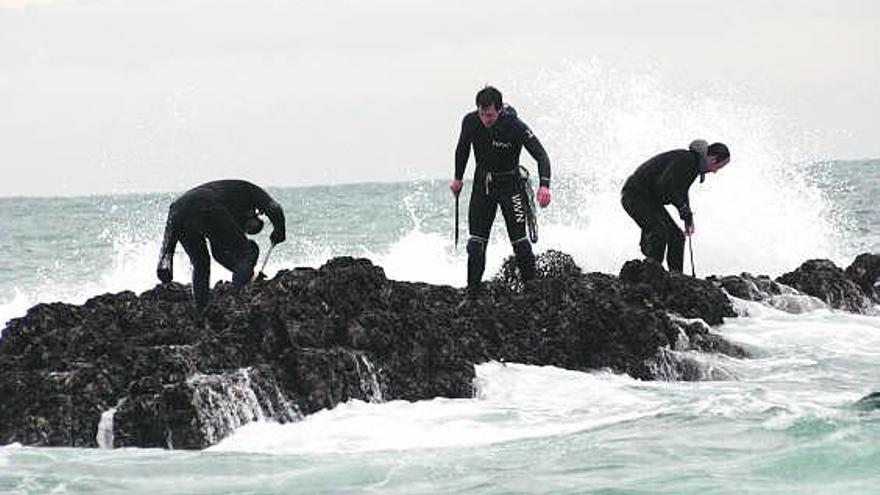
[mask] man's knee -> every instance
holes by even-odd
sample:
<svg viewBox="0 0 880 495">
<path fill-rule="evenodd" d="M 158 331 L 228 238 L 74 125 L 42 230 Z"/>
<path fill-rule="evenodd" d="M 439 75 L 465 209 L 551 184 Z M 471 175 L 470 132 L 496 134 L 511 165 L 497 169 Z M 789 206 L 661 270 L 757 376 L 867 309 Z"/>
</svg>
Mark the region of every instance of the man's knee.
<svg viewBox="0 0 880 495">
<path fill-rule="evenodd" d="M 468 240 L 466 249 L 469 256 L 476 256 L 481 257 L 485 256 L 486 248 L 486 241 L 483 239 L 477 237 L 471 236 Z"/>
<path fill-rule="evenodd" d="M 651 229 L 644 231 L 641 241 L 642 250 L 645 255 L 662 261 L 664 252 L 668 241 L 668 236 L 666 231 L 660 226 L 654 225 Z"/>
<path fill-rule="evenodd" d="M 259 254 L 259 248 L 256 242 L 249 240 L 245 248 L 234 265 L 233 274 L 233 287 L 239 288 L 245 285 L 251 280 L 253 273 Z"/>
</svg>

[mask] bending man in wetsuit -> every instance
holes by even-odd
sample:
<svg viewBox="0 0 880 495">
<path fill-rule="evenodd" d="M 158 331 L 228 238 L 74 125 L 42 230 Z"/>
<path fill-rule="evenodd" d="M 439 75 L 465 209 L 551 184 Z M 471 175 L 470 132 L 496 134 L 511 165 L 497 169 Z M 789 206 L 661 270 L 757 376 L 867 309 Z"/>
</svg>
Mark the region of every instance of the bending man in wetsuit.
<svg viewBox="0 0 880 495">
<path fill-rule="evenodd" d="M 512 107 L 503 105 L 501 92 L 488 85 L 476 94 L 477 110 L 469 113 L 463 118 L 460 135 L 455 154 L 455 175 L 449 186 L 455 196 L 461 191 L 463 176 L 472 146 L 476 162 L 468 215 L 470 237 L 467 244 L 468 260 L 467 284 L 469 294 L 475 294 L 479 289 L 485 267 L 486 249 L 490 232 L 497 210 L 500 205 L 520 273 L 524 281 L 535 278 L 535 260 L 526 231 L 526 217 L 529 200 L 521 184 L 519 173 L 519 157 L 523 146 L 537 162 L 540 182 L 536 197 L 541 207 L 546 207 L 551 201 L 550 186 L 551 171 L 549 158 L 541 143 L 525 123 L 519 119 Z"/>
<path fill-rule="evenodd" d="M 262 231 L 263 223 L 257 215 L 265 213 L 273 224 L 273 231 L 269 238 L 274 245 L 285 241 L 285 219 L 282 207 L 261 188 L 249 182 L 241 180 L 220 180 L 203 184 L 188 191 L 173 202 L 170 207 L 156 274 L 162 283 L 169 283 L 173 277 L 173 255 L 178 240 L 184 248 L 193 266 L 192 288 L 195 306 L 200 314 L 208 302 L 209 291 L 210 261 L 206 239 L 210 242 L 213 258 L 233 273 L 233 285 L 237 290 L 251 280 L 259 252 L 257 243 L 247 239 L 245 234 L 254 235 Z"/>
<path fill-rule="evenodd" d="M 704 140 L 695 140 L 688 149 L 678 149 L 666 152 L 653 157 L 637 168 L 624 184 L 621 201 L 624 208 L 641 229 L 640 247 L 645 256 L 661 264 L 665 255 L 669 271 L 683 272 L 685 235 L 689 236 L 694 233 L 693 213 L 690 208 L 688 192 L 691 185 L 698 175 L 702 184 L 706 173 L 715 173 L 729 163 L 730 154 L 726 145 L 719 143 L 708 145 Z M 664 206 L 672 203 L 677 209 L 685 227 L 683 234 Z"/>
</svg>

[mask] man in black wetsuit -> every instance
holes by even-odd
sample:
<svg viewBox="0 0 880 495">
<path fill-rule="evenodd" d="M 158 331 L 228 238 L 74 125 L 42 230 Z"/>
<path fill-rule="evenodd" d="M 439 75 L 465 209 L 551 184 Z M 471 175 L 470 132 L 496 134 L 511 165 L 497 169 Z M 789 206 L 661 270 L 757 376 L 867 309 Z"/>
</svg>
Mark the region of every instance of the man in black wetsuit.
<svg viewBox="0 0 880 495">
<path fill-rule="evenodd" d="M 476 166 L 469 206 L 468 219 L 470 236 L 467 244 L 468 260 L 468 293 L 475 294 L 479 289 L 485 267 L 486 249 L 490 232 L 497 210 L 500 205 L 519 270 L 524 281 L 535 277 L 535 260 L 526 231 L 526 218 L 529 202 L 519 177 L 519 157 L 523 146 L 537 162 L 540 184 L 536 197 L 541 207 L 546 207 L 551 201 L 550 186 L 551 171 L 549 158 L 541 143 L 527 125 L 518 118 L 514 109 L 503 104 L 500 91 L 488 85 L 476 94 L 477 110 L 469 113 L 463 118 L 461 132 L 455 154 L 455 175 L 449 187 L 456 196 L 462 190 L 462 180 L 472 145 L 476 161 Z"/>
<path fill-rule="evenodd" d="M 162 283 L 169 283 L 173 277 L 173 257 L 176 244 L 180 242 L 193 264 L 193 296 L 197 311 L 201 313 L 207 304 L 209 292 L 210 260 L 206 240 L 210 241 L 213 258 L 233 273 L 233 285 L 237 290 L 251 280 L 259 252 L 256 242 L 248 240 L 245 234 L 255 235 L 261 231 L 263 224 L 258 215 L 264 212 L 273 224 L 273 231 L 269 238 L 274 245 L 283 242 L 286 238 L 285 219 L 282 207 L 261 188 L 249 182 L 241 180 L 220 180 L 203 184 L 188 191 L 174 201 L 170 207 L 156 274 Z"/>
<path fill-rule="evenodd" d="M 646 257 L 662 264 L 665 255 L 669 271 L 683 272 L 685 235 L 691 236 L 694 232 L 693 214 L 690 208 L 688 190 L 698 175 L 702 184 L 706 173 L 715 173 L 729 163 L 730 155 L 728 148 L 722 143 L 707 144 L 704 140 L 695 140 L 688 149 L 678 149 L 659 154 L 641 165 L 627 180 L 623 188 L 621 201 L 624 208 L 641 229 L 640 248 Z M 684 234 L 679 228 L 665 208 L 666 203 L 674 205 L 685 225 Z"/>
</svg>

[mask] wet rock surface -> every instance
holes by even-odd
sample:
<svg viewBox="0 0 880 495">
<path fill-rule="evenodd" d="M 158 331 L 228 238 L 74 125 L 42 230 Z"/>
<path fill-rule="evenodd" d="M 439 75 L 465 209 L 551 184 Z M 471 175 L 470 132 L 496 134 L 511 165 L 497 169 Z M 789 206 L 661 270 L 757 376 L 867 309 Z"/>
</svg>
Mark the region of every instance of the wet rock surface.
<svg viewBox="0 0 880 495">
<path fill-rule="evenodd" d="M 867 411 L 875 411 L 880 410 L 880 392 L 873 392 L 861 398 L 853 404 L 853 407 L 858 410 Z"/>
<path fill-rule="evenodd" d="M 874 304 L 880 304 L 880 254 L 863 253 L 857 256 L 851 265 L 844 270 L 845 275 L 857 285 L 867 297 L 871 299 Z"/>
<path fill-rule="evenodd" d="M 650 261 L 639 261 L 634 260 L 624 263 L 619 276 L 621 281 L 630 286 L 638 287 L 643 294 L 655 305 L 667 308 L 687 318 L 699 318 L 711 325 L 718 325 L 723 322 L 723 318 L 736 316 L 729 299 L 711 282 L 673 272 L 667 272 L 657 263 Z"/>
<path fill-rule="evenodd" d="M 509 261 L 480 296 L 468 298 L 461 288 L 388 280 L 381 268 L 364 259 L 334 258 L 321 267 L 281 270 L 273 279 L 258 281 L 236 294 L 228 283 L 217 284 L 203 319 L 194 318 L 187 286 L 175 283 L 160 285 L 139 295 L 129 292 L 100 295 L 81 305 L 55 303 L 34 305 L 25 316 L 10 322 L 0 341 L 0 444 L 95 446 L 102 413 L 115 407 L 111 431 L 114 445 L 198 449 L 217 443 L 237 426 L 263 418 L 287 422 L 352 399 L 375 401 L 473 397 L 474 364 L 494 360 L 586 370 L 607 369 L 642 379 L 718 379 L 700 374 L 691 360 L 680 359 L 677 353 L 699 351 L 745 358 L 748 353 L 709 328 L 734 315 L 729 299 L 717 283 L 669 273 L 649 261 L 630 261 L 618 276 L 582 272 L 567 254 L 550 251 L 538 257 L 538 279 L 522 285 Z"/>
<path fill-rule="evenodd" d="M 844 270 L 835 265 L 832 261 L 824 259 L 808 260 L 795 270 L 784 274 L 774 280 L 766 275 L 755 276 L 748 273 L 724 276 L 711 276 L 706 279 L 730 295 L 743 300 L 761 302 L 787 312 L 796 313 L 827 307 L 862 314 L 874 314 L 880 302 L 880 255 L 865 253 L 856 257 L 852 264 Z"/>
<path fill-rule="evenodd" d="M 806 261 L 798 268 L 777 278 L 777 282 L 782 283 L 821 300 L 833 308 L 859 313 L 866 313 L 871 309 L 872 303 L 869 297 L 863 291 L 857 283 L 848 277 L 846 272 L 827 259 L 815 259 Z"/>
</svg>

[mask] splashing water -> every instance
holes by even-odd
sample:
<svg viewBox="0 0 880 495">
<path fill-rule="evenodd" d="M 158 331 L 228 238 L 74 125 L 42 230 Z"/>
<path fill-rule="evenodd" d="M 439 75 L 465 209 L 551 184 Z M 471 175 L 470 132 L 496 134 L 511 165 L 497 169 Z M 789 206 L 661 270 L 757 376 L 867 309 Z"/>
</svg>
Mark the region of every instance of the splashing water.
<svg viewBox="0 0 880 495">
<path fill-rule="evenodd" d="M 698 274 L 751 272 L 776 274 L 794 268 L 805 259 L 819 257 L 839 259 L 845 248 L 838 223 L 840 218 L 821 189 L 809 181 L 810 167 L 818 158 L 804 135 L 791 130 L 791 125 L 769 110 L 751 106 L 734 93 L 725 98 L 696 95 L 687 97 L 671 94 L 653 77 L 618 73 L 597 62 L 581 63 L 569 62 L 563 70 L 548 72 L 520 86 L 537 114 L 533 125 L 553 158 L 558 195 L 542 221 L 553 248 L 570 251 L 584 268 L 614 273 L 625 260 L 642 256 L 638 249 L 638 229 L 621 208 L 619 195 L 623 182 L 634 169 L 653 155 L 675 148 L 685 148 L 695 138 L 726 142 L 732 151 L 731 165 L 716 174 L 709 174 L 705 183 L 694 182 L 690 192 L 697 233 L 693 240 Z"/>
</svg>

